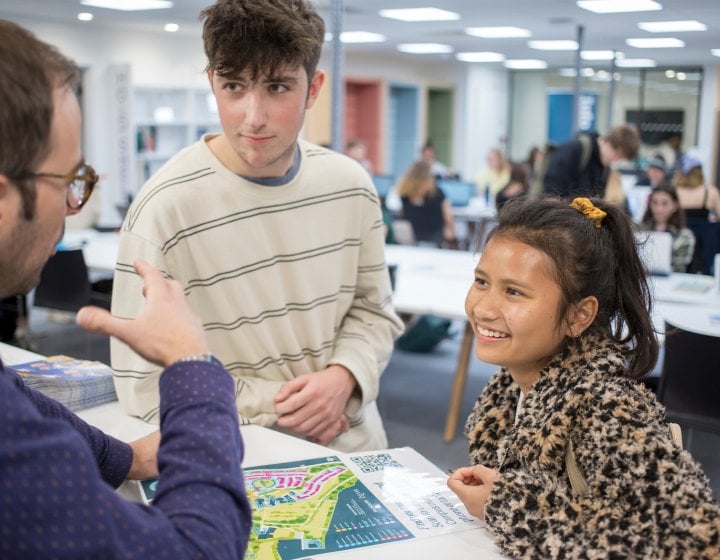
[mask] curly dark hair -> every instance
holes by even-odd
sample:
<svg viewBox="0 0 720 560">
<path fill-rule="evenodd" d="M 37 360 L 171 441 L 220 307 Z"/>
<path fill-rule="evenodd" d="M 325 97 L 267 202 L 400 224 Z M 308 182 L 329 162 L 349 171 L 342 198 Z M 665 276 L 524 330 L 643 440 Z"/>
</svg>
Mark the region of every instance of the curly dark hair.
<svg viewBox="0 0 720 560">
<path fill-rule="evenodd" d="M 54 47 L 36 38 L 33 34 L 14 23 L 0 19 L 0 121 L 0 173 L 6 176 L 18 188 L 23 204 L 23 216 L 28 220 L 33 218 L 35 210 L 36 191 L 34 178 L 18 179 L 35 170 L 47 156 L 51 148 L 50 137 L 54 103 L 53 94 L 55 89 L 66 87 L 75 88 L 79 80 L 79 72 L 74 62 L 64 56 Z"/>
<path fill-rule="evenodd" d="M 509 200 L 499 213 L 498 224 L 488 236 L 486 243 L 491 239 L 501 237 L 520 241 L 546 254 L 554 264 L 553 272 L 563 294 L 558 316 L 562 321 L 571 305 L 593 295 L 598 301 L 598 313 L 588 332 L 602 332 L 626 346 L 629 361 L 627 375 L 637 379 L 650 372 L 656 363 L 659 349 L 657 338 L 651 319 L 651 297 L 644 266 L 640 257 L 631 222 L 627 215 L 617 206 L 599 199 L 592 199 L 592 203 L 607 214 L 599 228 L 580 211 L 572 207 L 567 200 L 554 198 L 533 200 L 523 197 Z"/>
<path fill-rule="evenodd" d="M 203 25 L 203 41 L 208 62 L 206 70 L 212 70 L 223 76 L 237 75 L 248 70 L 252 81 L 262 76 L 274 76 L 281 66 L 288 65 L 293 68 L 305 67 L 309 83 L 316 70 L 324 40 L 325 27 L 322 19 L 308 0 L 220 0 L 203 10 L 200 15 Z"/>
</svg>

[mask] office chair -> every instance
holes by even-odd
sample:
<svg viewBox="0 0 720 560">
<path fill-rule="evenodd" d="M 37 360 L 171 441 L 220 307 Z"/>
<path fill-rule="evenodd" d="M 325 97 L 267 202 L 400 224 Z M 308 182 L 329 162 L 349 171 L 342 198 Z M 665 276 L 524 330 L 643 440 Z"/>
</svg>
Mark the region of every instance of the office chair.
<svg viewBox="0 0 720 560">
<path fill-rule="evenodd" d="M 391 227 L 393 232 L 393 236 L 396 243 L 402 245 L 415 245 L 416 243 L 413 227 L 410 221 L 405 219 L 394 219 L 391 223 Z"/>
<path fill-rule="evenodd" d="M 663 366 L 658 389 L 658 399 L 666 407 L 668 421 L 676 422 L 688 428 L 687 449 L 691 446 L 692 428 L 720 434 L 720 385 L 717 381 L 717 376 L 720 369 L 720 354 L 717 350 L 720 339 L 717 337 L 694 333 L 677 327 L 666 321 L 665 326 L 665 342 Z"/>
<path fill-rule="evenodd" d="M 34 306 L 65 311 L 76 311 L 85 305 L 96 305 L 110 310 L 111 294 L 106 288 L 103 292 L 90 282 L 88 270 L 83 257 L 82 249 L 60 250 L 48 260 L 41 273 L 40 281 L 34 292 Z"/>
</svg>

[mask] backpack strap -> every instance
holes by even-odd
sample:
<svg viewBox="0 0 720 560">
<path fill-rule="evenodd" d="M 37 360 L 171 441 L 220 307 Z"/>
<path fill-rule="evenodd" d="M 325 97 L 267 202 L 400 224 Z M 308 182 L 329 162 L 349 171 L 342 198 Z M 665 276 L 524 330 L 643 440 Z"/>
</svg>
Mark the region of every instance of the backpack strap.
<svg viewBox="0 0 720 560">
<path fill-rule="evenodd" d="M 572 441 L 569 440 L 566 448 L 565 459 L 566 470 L 571 487 L 574 495 L 582 495 L 587 493 L 589 488 L 587 483 L 577 464 L 573 448 Z M 668 427 L 673 444 L 679 449 L 683 449 L 682 436 L 682 431 L 680 425 L 676 423 L 668 423 Z"/>
<path fill-rule="evenodd" d="M 592 153 L 593 147 L 592 142 L 592 138 L 590 135 L 582 133 L 577 137 L 581 144 L 581 157 L 578 172 L 581 173 L 584 171 L 589 163 Z"/>
<path fill-rule="evenodd" d="M 544 190 L 544 178 L 549 166 L 550 160 L 554 151 L 555 151 L 556 147 L 555 143 L 547 143 L 543 150 L 544 156 L 540 168 L 531 182 L 527 195 L 528 199 L 539 199 Z"/>
</svg>

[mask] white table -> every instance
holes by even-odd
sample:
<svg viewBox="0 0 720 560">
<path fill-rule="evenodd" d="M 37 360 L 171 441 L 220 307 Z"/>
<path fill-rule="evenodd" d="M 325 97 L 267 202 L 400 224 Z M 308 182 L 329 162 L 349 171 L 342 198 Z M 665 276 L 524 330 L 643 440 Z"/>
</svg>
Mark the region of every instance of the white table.
<svg viewBox="0 0 720 560">
<path fill-rule="evenodd" d="M 316 560 L 327 558 L 341 558 L 365 560 L 369 557 L 380 560 L 394 560 L 398 558 L 435 559 L 444 556 L 451 558 L 466 558 L 503 559 L 492 538 L 484 529 L 480 528 L 440 536 L 414 539 L 381 546 L 372 549 L 362 548 L 336 553 L 329 553 L 316 556 Z M 264 427 L 252 425 L 245 425 L 240 427 L 245 447 L 245 457 L 243 465 L 247 467 L 299 460 L 334 454 L 332 449 L 314 444 Z M 118 402 L 113 402 L 79 412 L 79 416 L 91 424 L 120 439 L 127 441 L 140 437 L 155 430 L 157 426 L 146 423 L 136 418 L 129 417 L 122 412 Z"/>
<path fill-rule="evenodd" d="M 664 324 L 666 320 L 673 325 L 687 331 L 710 336 L 720 337 L 720 308 L 716 308 L 699 305 L 679 305 L 675 303 L 657 302 L 654 309 L 653 318 L 654 323 L 659 332 L 664 335 Z"/>
<path fill-rule="evenodd" d="M 392 301 L 398 311 L 416 314 L 432 314 L 454 319 L 465 319 L 464 302 L 468 290 L 474 279 L 474 270 L 480 255 L 469 251 L 453 251 L 434 248 L 397 245 L 387 245 L 385 252 L 387 265 L 396 265 L 395 288 Z"/>
<path fill-rule="evenodd" d="M 465 531 L 430 537 L 413 539 L 386 544 L 371 549 L 361 548 L 335 553 L 329 553 L 316 556 L 316 560 L 339 558 L 365 560 L 369 557 L 380 560 L 395 560 L 399 558 L 410 558 L 422 560 L 438 559 L 444 556 L 455 559 L 469 558 L 496 559 L 501 560 L 505 558 L 499 551 L 492 538 L 482 527 Z M 244 467 L 300 460 L 334 454 L 333 450 L 268 428 L 252 425 L 245 425 L 240 428 L 245 447 Z M 119 403 L 115 401 L 77 412 L 79 417 L 122 441 L 131 441 L 158 429 L 157 426 L 127 415 L 122 411 Z M 10 365 L 38 359 L 41 355 L 0 343 L 0 356 L 5 364 Z M 131 495 L 132 491 L 125 489 L 123 495 Z"/>
<path fill-rule="evenodd" d="M 453 251 L 423 247 L 388 245 L 386 249 L 386 262 L 397 266 L 395 277 L 395 289 L 393 295 L 393 303 L 397 311 L 415 314 L 430 314 L 453 319 L 465 320 L 465 326 L 448 405 L 448 409 L 444 431 L 444 441 L 450 442 L 455 438 L 462 400 L 467 378 L 467 372 L 474 341 L 474 334 L 466 317 L 464 306 L 465 297 L 474 279 L 474 271 L 480 254 L 468 251 Z"/>
<path fill-rule="evenodd" d="M 711 308 L 720 308 L 720 292 L 715 286 L 715 280 L 712 276 L 681 273 L 674 273 L 668 276 L 652 276 L 650 280 L 654 301 L 680 304 L 699 305 Z"/>
</svg>

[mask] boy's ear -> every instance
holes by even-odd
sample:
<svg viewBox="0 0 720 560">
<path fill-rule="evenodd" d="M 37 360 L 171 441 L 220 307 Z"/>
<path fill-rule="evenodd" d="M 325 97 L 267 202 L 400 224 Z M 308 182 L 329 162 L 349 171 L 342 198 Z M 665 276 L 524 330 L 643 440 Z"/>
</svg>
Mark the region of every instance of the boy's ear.
<svg viewBox="0 0 720 560">
<path fill-rule="evenodd" d="M 599 306 L 599 302 L 595 296 L 589 296 L 576 303 L 571 305 L 568 311 L 567 322 L 567 330 L 566 335 L 572 338 L 580 336 L 583 332 L 589 328 L 597 315 Z"/>
<path fill-rule="evenodd" d="M 2 201 L 8 197 L 11 192 L 12 186 L 9 179 L 4 175 L 0 173 L 0 201 Z"/>
<path fill-rule="evenodd" d="M 311 108 L 314 104 L 318 97 L 323 84 L 325 80 L 325 73 L 320 70 L 316 70 L 311 80 L 310 80 L 307 98 L 305 106 L 306 110 Z"/>
</svg>

